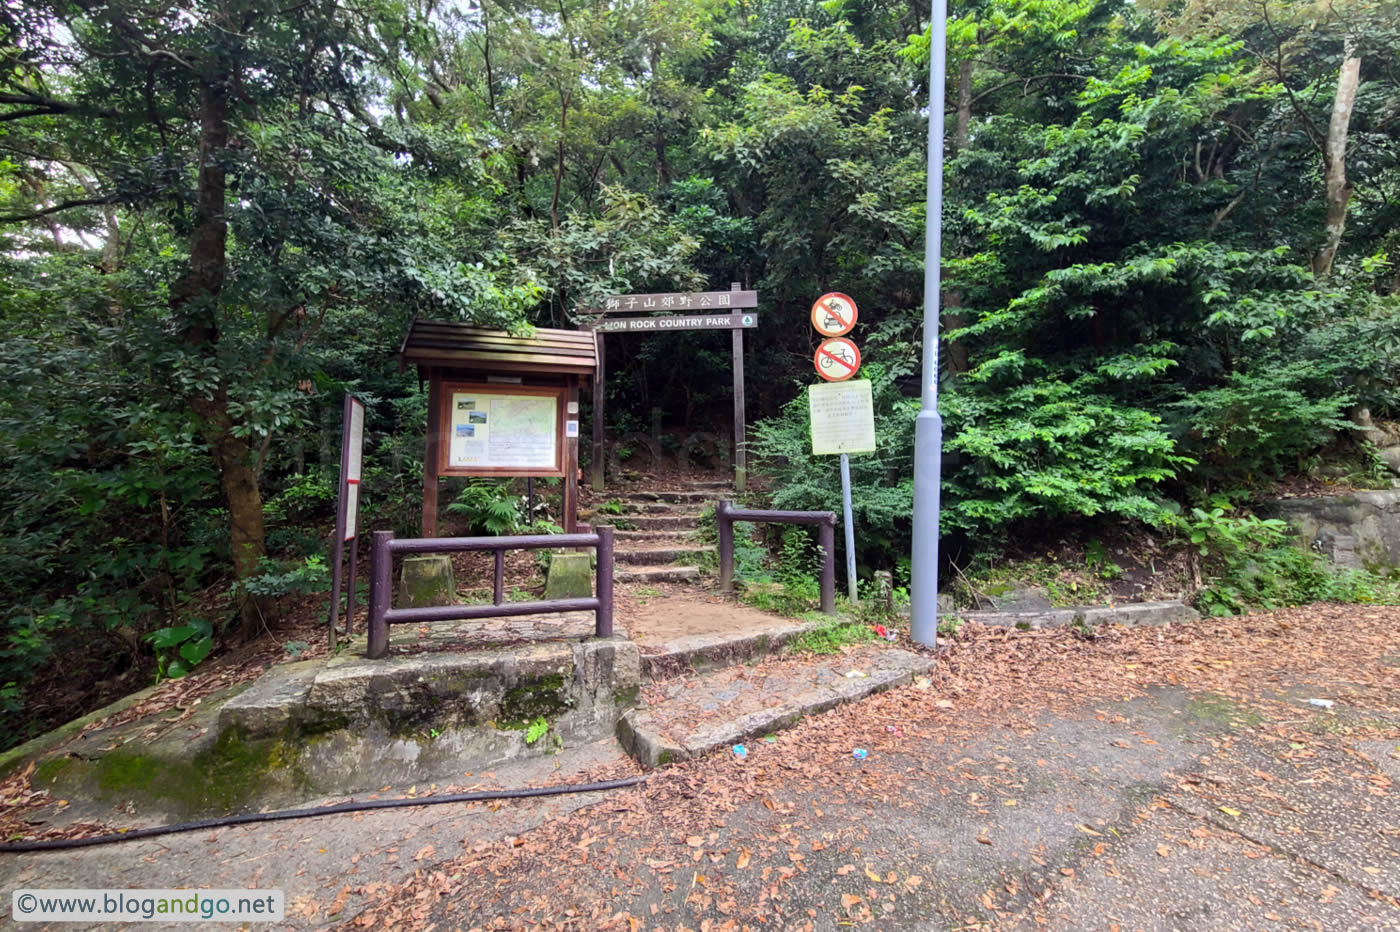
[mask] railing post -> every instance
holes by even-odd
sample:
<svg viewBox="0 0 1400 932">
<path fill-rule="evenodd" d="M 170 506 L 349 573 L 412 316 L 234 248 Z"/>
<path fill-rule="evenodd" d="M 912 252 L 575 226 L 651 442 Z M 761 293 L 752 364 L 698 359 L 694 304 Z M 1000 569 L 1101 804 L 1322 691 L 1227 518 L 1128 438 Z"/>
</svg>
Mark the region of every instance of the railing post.
<svg viewBox="0 0 1400 932">
<path fill-rule="evenodd" d="M 614 544 L 614 527 L 602 524 L 595 529 L 598 539 L 596 550 L 597 573 L 596 588 L 597 602 L 595 633 L 597 637 L 611 637 L 613 632 Z"/>
<path fill-rule="evenodd" d="M 504 571 L 504 548 L 499 548 L 494 551 L 493 605 L 503 605 Z"/>
<path fill-rule="evenodd" d="M 372 538 L 371 569 L 371 592 L 368 623 L 368 645 L 367 656 L 371 659 L 378 659 L 386 655 L 388 647 L 388 625 L 385 617 L 392 600 L 392 556 L 390 544 L 394 537 L 393 531 L 374 531 Z"/>
<path fill-rule="evenodd" d="M 823 552 L 820 585 L 821 611 L 825 614 L 835 614 L 835 607 L 834 517 L 820 521 L 818 543 Z"/>
<path fill-rule="evenodd" d="M 720 587 L 722 592 L 729 592 L 733 590 L 734 556 L 733 523 L 729 516 L 732 503 L 727 500 L 719 500 L 715 512 L 718 533 L 720 572 Z"/>
</svg>

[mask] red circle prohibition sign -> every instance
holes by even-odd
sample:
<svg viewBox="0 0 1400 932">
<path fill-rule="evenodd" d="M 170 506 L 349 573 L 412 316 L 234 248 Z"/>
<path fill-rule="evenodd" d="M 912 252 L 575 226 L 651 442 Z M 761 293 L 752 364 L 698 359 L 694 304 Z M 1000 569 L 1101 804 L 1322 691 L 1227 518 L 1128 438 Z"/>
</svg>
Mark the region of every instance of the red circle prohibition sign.
<svg viewBox="0 0 1400 932">
<path fill-rule="evenodd" d="M 853 342 L 844 338 L 832 338 L 822 342 L 817 349 L 814 358 L 814 365 L 819 376 L 826 381 L 837 382 L 849 379 L 856 375 L 860 367 L 860 352 Z"/>
<path fill-rule="evenodd" d="M 824 337 L 838 337 L 850 332 L 857 322 L 858 312 L 855 302 L 847 295 L 837 292 L 830 292 L 820 297 L 812 306 L 810 316 L 813 327 Z"/>
</svg>

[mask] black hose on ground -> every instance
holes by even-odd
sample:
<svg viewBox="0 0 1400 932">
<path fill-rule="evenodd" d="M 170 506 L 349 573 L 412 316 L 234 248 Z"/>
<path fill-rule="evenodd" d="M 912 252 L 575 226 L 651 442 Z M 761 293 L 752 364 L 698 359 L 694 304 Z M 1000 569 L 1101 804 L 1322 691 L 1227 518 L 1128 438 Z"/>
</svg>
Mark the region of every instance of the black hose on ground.
<svg viewBox="0 0 1400 932">
<path fill-rule="evenodd" d="M 0 844 L 0 853 L 13 853 L 81 848 L 185 832 L 247 824 L 315 817 L 342 813 L 476 801 L 540 797 L 610 790 L 636 785 L 646 781 L 646 775 L 623 779 L 583 784 L 570 784 L 548 787 L 492 791 L 481 791 L 429 797 L 386 800 L 351 801 L 329 806 L 254 813 L 137 829 L 93 837 L 19 842 Z"/>
</svg>

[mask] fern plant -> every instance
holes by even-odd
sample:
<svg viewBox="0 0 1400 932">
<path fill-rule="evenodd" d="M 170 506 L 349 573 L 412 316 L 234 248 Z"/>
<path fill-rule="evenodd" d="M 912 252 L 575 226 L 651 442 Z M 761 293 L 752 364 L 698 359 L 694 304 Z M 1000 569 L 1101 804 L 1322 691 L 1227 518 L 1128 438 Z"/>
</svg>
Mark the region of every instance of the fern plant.
<svg viewBox="0 0 1400 932">
<path fill-rule="evenodd" d="M 471 533 L 483 533 L 494 536 L 516 534 L 525 524 L 521 496 L 510 493 L 510 480 L 473 479 L 447 508 L 448 514 L 461 515 L 467 519 Z"/>
</svg>

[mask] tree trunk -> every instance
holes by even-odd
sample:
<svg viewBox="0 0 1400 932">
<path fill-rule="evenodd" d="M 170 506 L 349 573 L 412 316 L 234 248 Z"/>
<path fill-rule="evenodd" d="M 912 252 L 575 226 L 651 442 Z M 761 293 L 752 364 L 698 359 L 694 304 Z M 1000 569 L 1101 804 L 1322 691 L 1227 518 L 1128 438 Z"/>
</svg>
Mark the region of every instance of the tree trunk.
<svg viewBox="0 0 1400 932">
<path fill-rule="evenodd" d="M 229 141 L 227 88 L 219 78 L 202 82 L 200 94 L 200 167 L 197 180 L 196 216 L 190 243 L 190 268 L 171 287 L 170 306 L 186 348 L 207 358 L 215 356 L 219 337 L 216 310 L 226 273 L 226 173 L 219 161 Z M 240 582 L 256 574 L 266 552 L 262 505 L 252 451 L 246 439 L 235 436 L 226 389 L 221 386 L 208 395 L 194 394 L 186 402 L 201 421 L 201 431 L 219 472 L 230 513 L 232 559 L 235 576 Z M 262 625 L 262 605 L 246 594 L 239 597 L 240 631 L 246 638 L 254 635 Z"/>
<path fill-rule="evenodd" d="M 972 112 L 972 80 L 973 62 L 969 59 L 964 59 L 959 65 L 958 104 L 955 137 L 955 151 L 960 154 L 968 147 L 970 140 L 970 124 Z"/>
<path fill-rule="evenodd" d="M 972 113 L 972 76 L 973 64 L 970 59 L 964 59 L 959 65 L 957 118 L 954 142 L 956 154 L 960 154 L 970 147 L 970 125 Z M 947 330 L 955 330 L 966 326 L 966 318 L 958 312 L 962 305 L 962 294 L 954 289 L 947 289 L 942 292 L 943 315 Z M 953 373 L 966 373 L 971 367 L 966 345 L 958 341 L 947 341 L 946 357 L 949 369 Z"/>
<path fill-rule="evenodd" d="M 1350 120 L 1359 83 L 1361 59 L 1355 55 L 1354 43 L 1348 38 L 1345 45 L 1344 60 L 1339 71 L 1336 93 L 1328 129 L 1324 154 L 1324 163 L 1326 198 L 1326 220 L 1324 244 L 1314 257 L 1312 265 L 1315 276 L 1322 280 L 1329 276 L 1345 229 L 1347 209 L 1353 191 L 1347 181 L 1345 160 Z"/>
<path fill-rule="evenodd" d="M 573 89 L 568 91 L 560 93 L 561 102 L 560 133 L 557 149 L 557 163 L 555 169 L 554 186 L 551 209 L 552 230 L 557 233 L 559 229 L 559 209 L 566 154 L 565 139 L 567 132 L 567 116 Z"/>
</svg>

